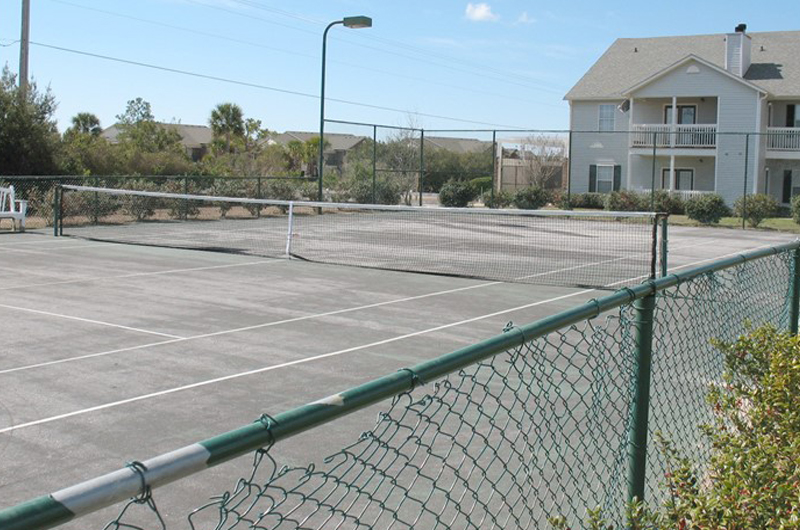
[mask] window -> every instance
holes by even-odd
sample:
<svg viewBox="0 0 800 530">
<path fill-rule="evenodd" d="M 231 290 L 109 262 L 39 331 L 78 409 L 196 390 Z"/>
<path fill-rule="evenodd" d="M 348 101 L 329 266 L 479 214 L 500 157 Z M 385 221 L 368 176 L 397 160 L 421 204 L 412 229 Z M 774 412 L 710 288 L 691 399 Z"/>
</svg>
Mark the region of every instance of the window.
<svg viewBox="0 0 800 530">
<path fill-rule="evenodd" d="M 800 127 L 800 116 L 797 115 L 796 110 L 797 106 L 793 104 L 788 104 L 786 112 L 786 127 Z"/>
<path fill-rule="evenodd" d="M 601 104 L 599 107 L 599 131 L 613 131 L 615 127 L 615 116 L 616 106 L 613 104 Z"/>
<path fill-rule="evenodd" d="M 692 169 L 679 169 L 675 168 L 675 190 L 693 190 L 694 170 Z M 664 168 L 662 171 L 662 189 L 670 189 L 670 172 L 668 168 Z"/>
<path fill-rule="evenodd" d="M 597 165 L 597 187 L 596 191 L 599 193 L 608 193 L 614 190 L 614 166 L 608 165 Z"/>
<path fill-rule="evenodd" d="M 794 191 L 793 187 L 792 170 L 784 170 L 783 174 L 782 197 L 782 203 L 790 203 L 792 195 Z"/>
<path fill-rule="evenodd" d="M 696 105 L 677 105 L 677 124 L 696 124 Z M 672 106 L 670 105 L 665 107 L 664 118 L 664 124 L 672 124 Z"/>
</svg>

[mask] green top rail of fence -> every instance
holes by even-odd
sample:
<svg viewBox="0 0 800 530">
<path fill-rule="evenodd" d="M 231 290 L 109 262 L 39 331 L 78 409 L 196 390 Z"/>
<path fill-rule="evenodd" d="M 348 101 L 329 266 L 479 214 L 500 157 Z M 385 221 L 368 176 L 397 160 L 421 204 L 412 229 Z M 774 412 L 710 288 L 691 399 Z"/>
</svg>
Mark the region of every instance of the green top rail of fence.
<svg viewBox="0 0 800 530">
<path fill-rule="evenodd" d="M 55 527 L 68 521 L 133 497 L 148 494 L 150 490 L 278 442 L 356 411 L 411 391 L 423 384 L 436 380 L 553 332 L 596 317 L 607 311 L 622 307 L 706 275 L 772 256 L 792 254 L 795 268 L 800 260 L 800 240 L 782 245 L 756 250 L 712 262 L 623 289 L 529 324 L 511 328 L 504 333 L 473 345 L 379 378 L 364 384 L 272 417 L 265 416 L 249 425 L 118 470 L 90 480 L 0 511 L 0 527 L 4 530 L 37 530 Z M 797 270 L 791 290 L 791 318 L 797 319 Z"/>
</svg>

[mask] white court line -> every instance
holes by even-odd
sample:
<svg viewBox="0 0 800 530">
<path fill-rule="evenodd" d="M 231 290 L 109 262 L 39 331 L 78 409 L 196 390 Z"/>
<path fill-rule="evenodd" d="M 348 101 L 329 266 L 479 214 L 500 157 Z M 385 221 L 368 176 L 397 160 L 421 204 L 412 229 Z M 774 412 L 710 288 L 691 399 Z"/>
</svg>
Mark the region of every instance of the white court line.
<svg viewBox="0 0 800 530">
<path fill-rule="evenodd" d="M 123 274 L 123 275 L 93 277 L 33 284 L 6 287 L 0 288 L 0 291 L 18 289 L 28 289 L 37 287 L 79 283 L 120 279 L 167 274 L 202 271 L 211 270 L 234 267 L 240 267 L 263 264 L 281 263 L 282 261 L 264 258 L 257 261 L 231 264 L 209 266 L 179 269 L 174 269 L 158 271 Z"/>
<path fill-rule="evenodd" d="M 367 344 L 305 358 L 277 365 L 273 365 L 173 388 L 104 404 L 8 427 L 0 430 L 0 434 L 89 413 L 187 390 L 248 376 L 328 358 L 368 348 L 386 344 L 429 333 L 442 330 L 520 310 L 589 293 L 597 289 L 588 289 L 549 299 L 467 319 L 461 321 L 426 329 Z M 687 267 L 705 262 L 741 254 L 741 251 L 690 263 L 674 269 Z M 756 250 L 770 247 L 775 245 L 765 245 L 748 250 Z M 629 280 L 625 280 L 617 283 L 624 283 Z M 470 286 L 474 288 L 480 286 Z"/>
<path fill-rule="evenodd" d="M 71 246 L 63 245 L 58 248 L 43 250 L 33 250 L 29 249 L 15 248 L 10 246 L 3 246 L 4 251 L 16 252 L 25 254 L 46 255 L 50 255 L 53 251 L 68 250 L 87 248 L 98 248 L 98 245 L 91 244 L 93 245 L 69 245 Z"/>
<path fill-rule="evenodd" d="M 0 429 L 0 434 L 10 432 L 24 428 L 43 424 L 93 412 L 183 391 L 243 377 L 337 356 L 355 351 L 387 344 L 421 335 L 446 329 L 520 310 L 592 292 L 594 288 L 585 290 L 496 312 L 475 317 L 452 323 L 434 327 L 374 342 L 275 365 L 271 365 L 256 369 L 207 380 L 104 404 L 84 409 L 37 420 Z"/>
<path fill-rule="evenodd" d="M 15 310 L 64 319 L 88 323 L 142 333 L 167 337 L 175 339 L 179 339 L 183 337 L 175 335 L 147 330 L 116 324 L 95 320 L 78 317 L 22 307 L 13 306 L 4 304 L 0 304 L 0 308 Z"/>
</svg>

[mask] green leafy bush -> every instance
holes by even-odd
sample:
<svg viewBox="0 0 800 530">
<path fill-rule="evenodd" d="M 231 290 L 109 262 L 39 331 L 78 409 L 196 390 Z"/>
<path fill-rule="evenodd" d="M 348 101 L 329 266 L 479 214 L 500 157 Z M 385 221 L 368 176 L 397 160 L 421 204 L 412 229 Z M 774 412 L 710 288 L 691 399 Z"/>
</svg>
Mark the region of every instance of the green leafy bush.
<svg viewBox="0 0 800 530">
<path fill-rule="evenodd" d="M 641 211 L 649 209 L 649 203 L 645 206 L 640 195 L 631 191 L 623 190 L 609 193 L 605 199 L 604 209 L 610 211 Z"/>
<path fill-rule="evenodd" d="M 684 201 L 680 195 L 671 193 L 666 190 L 656 190 L 653 197 L 649 193 L 640 195 L 641 204 L 644 210 L 651 210 L 651 200 L 654 205 L 654 211 L 662 213 L 668 213 L 674 215 L 681 215 L 685 213 L 685 206 Z"/>
<path fill-rule="evenodd" d="M 755 194 L 739 198 L 734 204 L 734 214 L 735 216 L 744 218 L 751 227 L 756 227 L 765 219 L 777 216 L 779 206 L 776 200 L 771 196 L 764 194 Z"/>
<path fill-rule="evenodd" d="M 492 185 L 492 178 L 490 175 L 485 177 L 481 177 L 475 178 L 469 181 L 469 185 L 470 185 L 473 191 L 473 197 L 477 197 L 485 193 L 487 194 L 490 193 Z"/>
<path fill-rule="evenodd" d="M 121 198 L 121 208 L 123 212 L 137 221 L 141 221 L 153 216 L 160 203 L 160 199 L 153 197 L 129 195 L 123 195 Z M 137 179 L 126 184 L 132 189 L 140 191 L 160 191 L 160 186 L 154 182 L 143 179 Z"/>
<path fill-rule="evenodd" d="M 597 209 L 605 209 L 606 194 L 593 192 L 589 193 L 585 193 L 571 194 L 569 198 L 569 206 L 572 208 Z M 566 206 L 566 195 L 562 199 L 565 208 Z"/>
<path fill-rule="evenodd" d="M 516 208 L 523 209 L 539 209 L 547 205 L 551 200 L 551 193 L 542 188 L 533 186 L 518 190 L 513 199 L 513 203 Z"/>
<path fill-rule="evenodd" d="M 495 191 L 493 197 L 490 192 L 486 192 L 483 199 L 484 205 L 489 208 L 506 208 L 512 205 L 513 201 L 513 195 L 509 192 L 505 190 L 498 191 Z"/>
<path fill-rule="evenodd" d="M 730 210 L 721 196 L 717 194 L 703 194 L 686 200 L 684 204 L 686 215 L 691 219 L 704 224 L 715 224 L 719 222 L 721 218 L 730 215 Z"/>
<path fill-rule="evenodd" d="M 380 179 L 375 181 L 375 204 L 397 205 L 401 199 L 401 195 L 398 187 L 388 180 Z M 373 203 L 373 186 L 371 180 L 359 180 L 350 186 L 348 192 L 350 197 L 358 204 L 369 204 Z"/>
<path fill-rule="evenodd" d="M 800 224 L 800 195 L 797 195 L 791 198 L 791 216 L 795 223 Z"/>
<path fill-rule="evenodd" d="M 440 204 L 446 207 L 466 207 L 475 197 L 474 189 L 469 182 L 461 181 L 451 180 L 443 184 L 439 192 L 439 200 Z"/>
</svg>

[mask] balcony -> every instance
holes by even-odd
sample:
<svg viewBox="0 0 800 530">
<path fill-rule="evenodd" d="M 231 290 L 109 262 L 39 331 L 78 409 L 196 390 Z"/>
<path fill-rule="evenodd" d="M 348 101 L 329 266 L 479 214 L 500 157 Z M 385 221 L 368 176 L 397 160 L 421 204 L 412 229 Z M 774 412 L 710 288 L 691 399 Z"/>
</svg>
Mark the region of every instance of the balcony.
<svg viewBox="0 0 800 530">
<path fill-rule="evenodd" d="M 772 151 L 793 152 L 791 151 L 800 152 L 800 128 L 780 127 L 767 127 L 767 149 Z"/>
<path fill-rule="evenodd" d="M 655 140 L 655 148 L 678 148 L 683 149 L 690 148 L 712 149 L 716 148 L 717 124 L 687 125 L 653 124 L 634 124 L 631 134 L 631 148 L 652 148 Z"/>
</svg>

